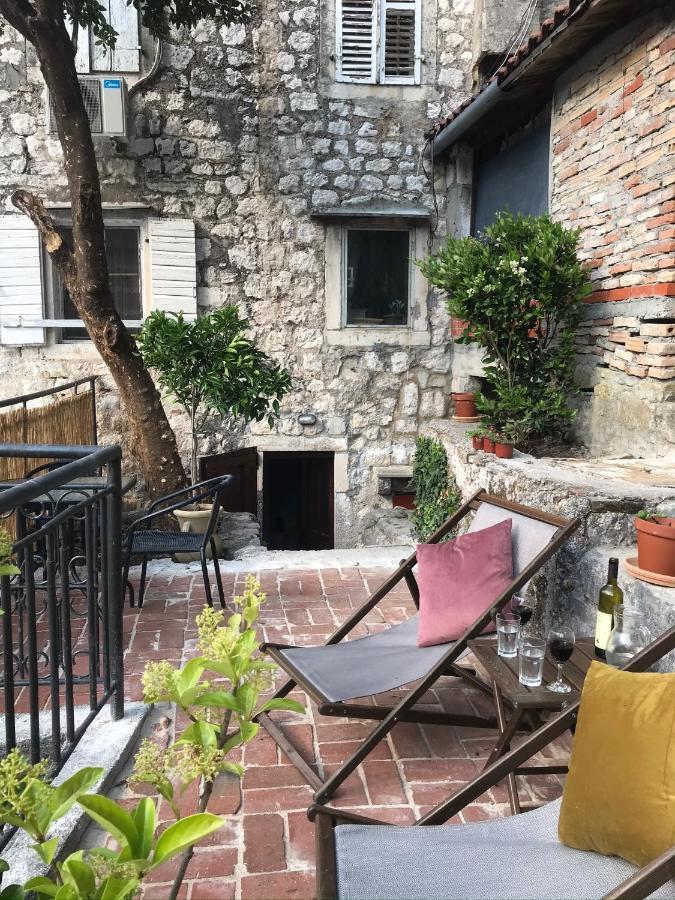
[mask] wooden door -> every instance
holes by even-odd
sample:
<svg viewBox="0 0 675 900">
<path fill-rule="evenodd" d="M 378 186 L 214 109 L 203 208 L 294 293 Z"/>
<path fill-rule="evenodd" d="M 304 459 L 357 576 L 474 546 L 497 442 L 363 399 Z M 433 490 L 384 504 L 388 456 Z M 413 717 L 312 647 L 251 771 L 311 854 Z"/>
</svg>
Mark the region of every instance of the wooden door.
<svg viewBox="0 0 675 900">
<path fill-rule="evenodd" d="M 257 477 L 258 455 L 256 447 L 250 447 L 207 456 L 199 457 L 199 476 L 201 480 L 221 475 L 230 474 L 234 476 L 232 483 L 225 489 L 222 505 L 225 510 L 231 512 L 247 512 L 257 516 Z"/>
</svg>

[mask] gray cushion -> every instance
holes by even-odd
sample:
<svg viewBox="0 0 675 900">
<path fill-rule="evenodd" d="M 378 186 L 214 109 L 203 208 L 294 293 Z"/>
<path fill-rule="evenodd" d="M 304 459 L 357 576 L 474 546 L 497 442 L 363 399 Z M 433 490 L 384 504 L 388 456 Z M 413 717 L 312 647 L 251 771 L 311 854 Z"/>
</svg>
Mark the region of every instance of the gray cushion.
<svg viewBox="0 0 675 900">
<path fill-rule="evenodd" d="M 413 827 L 398 827 L 345 825 L 335 828 L 338 893 L 340 900 L 479 900 L 561 900 L 588 900 L 601 897 L 636 871 L 634 866 L 620 859 L 568 848 L 557 840 L 557 828 L 560 800 L 528 813 L 466 825 Z M 675 899 L 675 881 L 654 892 L 655 897 Z"/>
</svg>

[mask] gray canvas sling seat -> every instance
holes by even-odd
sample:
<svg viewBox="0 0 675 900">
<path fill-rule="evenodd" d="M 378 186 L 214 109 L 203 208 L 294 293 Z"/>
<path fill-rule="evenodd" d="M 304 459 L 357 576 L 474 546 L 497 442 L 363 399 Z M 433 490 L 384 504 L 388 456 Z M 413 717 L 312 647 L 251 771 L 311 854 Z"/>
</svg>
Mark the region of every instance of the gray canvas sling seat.
<svg viewBox="0 0 675 900">
<path fill-rule="evenodd" d="M 302 673 L 304 682 L 327 700 L 335 702 L 354 699 L 387 692 L 422 678 L 447 652 L 451 645 L 445 644 L 421 648 L 417 647 L 418 619 L 414 616 L 403 623 L 366 637 L 350 641 L 314 647 L 279 648 L 281 655 L 288 660 L 296 671 Z M 512 540 L 514 575 L 519 575 L 546 546 L 559 530 L 557 526 L 521 515 L 510 510 L 483 503 L 477 511 L 468 531 L 478 531 L 510 518 L 512 522 Z"/>
<path fill-rule="evenodd" d="M 561 900 L 590 900 L 602 897 L 637 871 L 636 867 L 622 859 L 569 848 L 558 840 L 557 829 L 560 801 L 555 801 L 533 811 L 514 816 L 465 825 L 418 827 L 339 825 L 334 829 L 337 893 L 339 900 L 512 900 Z M 675 900 L 675 883 L 671 881 L 654 892 L 651 896 Z"/>
<path fill-rule="evenodd" d="M 353 631 L 399 582 L 404 581 L 419 609 L 419 588 L 413 572 L 417 557 L 414 552 L 371 595 L 321 647 L 299 647 L 276 643 L 264 643 L 261 647 L 290 677 L 275 693 L 274 698 L 286 697 L 297 685 L 316 702 L 319 715 L 380 720 L 347 760 L 326 778 L 305 759 L 269 712 L 259 715 L 258 720 L 315 791 L 315 800 L 323 804 L 399 721 L 417 722 L 425 724 L 497 728 L 496 717 L 459 709 L 430 709 L 418 701 L 444 675 L 458 676 L 491 695 L 491 689 L 471 669 L 456 663 L 466 653 L 468 640 L 481 634 L 495 612 L 509 602 L 512 594 L 523 587 L 568 539 L 581 522 L 526 507 L 479 490 L 429 538 L 428 543 L 438 543 L 467 517 L 474 513 L 469 530 L 475 532 L 508 519 L 512 520 L 513 580 L 509 586 L 489 603 L 458 640 L 429 648 L 417 648 L 418 619 L 413 615 L 405 622 L 374 634 L 350 640 Z M 376 697 L 405 685 L 409 686 L 400 699 L 371 702 L 354 702 L 361 698 Z"/>
</svg>

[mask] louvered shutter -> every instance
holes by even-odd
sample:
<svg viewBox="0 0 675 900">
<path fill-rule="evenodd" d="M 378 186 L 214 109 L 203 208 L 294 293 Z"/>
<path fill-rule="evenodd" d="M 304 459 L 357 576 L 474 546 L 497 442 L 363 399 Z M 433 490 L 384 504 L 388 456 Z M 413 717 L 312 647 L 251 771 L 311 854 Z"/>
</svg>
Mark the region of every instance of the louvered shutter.
<svg viewBox="0 0 675 900">
<path fill-rule="evenodd" d="M 152 308 L 175 312 L 181 311 L 187 316 L 195 316 L 197 312 L 196 289 L 196 254 L 194 221 L 187 219 L 167 219 L 149 219 L 148 226 L 150 257 Z"/>
<path fill-rule="evenodd" d="M 421 58 L 421 20 L 419 0 L 382 0 L 382 9 L 380 31 L 381 50 L 380 73 L 380 81 L 384 83 L 394 83 L 407 84 L 420 82 Z"/>
<path fill-rule="evenodd" d="M 114 50 L 94 44 L 92 48 L 92 69 L 96 71 L 122 73 L 120 72 L 138 72 L 140 68 L 140 56 L 138 11 L 131 3 L 127 4 L 124 0 L 103 0 L 102 5 L 106 18 L 118 35 Z"/>
<path fill-rule="evenodd" d="M 44 328 L 22 324 L 22 319 L 43 320 L 43 303 L 41 269 L 41 251 L 38 233 L 31 221 L 20 215 L 2 215 L 0 219 L 0 343 L 13 346 L 44 344 L 45 340 Z"/>
<path fill-rule="evenodd" d="M 336 26 L 337 42 L 336 76 L 338 81 L 375 83 L 377 70 L 376 61 L 376 4 L 379 0 L 337 0 L 336 8 L 337 20 Z"/>
</svg>

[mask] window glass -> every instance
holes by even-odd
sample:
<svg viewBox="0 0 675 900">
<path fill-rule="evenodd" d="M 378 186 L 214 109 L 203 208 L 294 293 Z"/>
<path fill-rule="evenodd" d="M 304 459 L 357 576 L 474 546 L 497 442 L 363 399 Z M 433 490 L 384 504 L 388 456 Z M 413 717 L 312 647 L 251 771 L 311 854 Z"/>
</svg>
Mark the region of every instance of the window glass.
<svg viewBox="0 0 675 900">
<path fill-rule="evenodd" d="M 345 277 L 346 309 L 346 325 L 407 325 L 408 319 L 410 272 L 410 230 L 371 230 L 354 228 L 346 230 Z"/>
<path fill-rule="evenodd" d="M 140 320 L 142 316 L 142 306 L 139 249 L 139 229 L 134 227 L 106 227 L 105 232 L 105 240 L 111 289 L 115 305 L 122 319 L 127 320 Z M 61 292 L 64 319 L 79 319 L 79 315 L 66 288 L 62 284 Z M 66 340 L 88 340 L 88 334 L 84 328 L 62 329 L 62 337 Z M 69 238 L 72 232 L 69 228 L 67 231 Z"/>
</svg>

